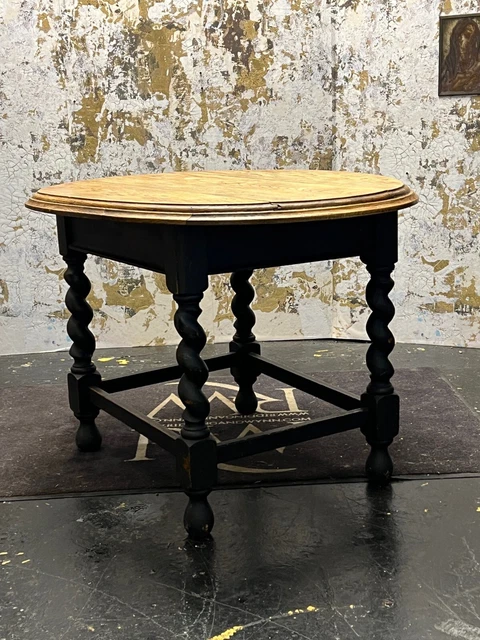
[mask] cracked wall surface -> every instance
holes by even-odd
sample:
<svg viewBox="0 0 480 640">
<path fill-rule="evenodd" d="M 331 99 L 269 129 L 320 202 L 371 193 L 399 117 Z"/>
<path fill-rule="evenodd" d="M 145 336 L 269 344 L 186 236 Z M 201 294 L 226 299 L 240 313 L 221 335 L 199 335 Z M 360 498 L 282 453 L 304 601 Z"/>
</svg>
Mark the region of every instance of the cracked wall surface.
<svg viewBox="0 0 480 640">
<path fill-rule="evenodd" d="M 107 175 L 185 170 L 292 167 L 331 169 L 332 158 L 331 117 L 331 20 L 328 2 L 300 2 L 296 0 L 269 0 L 260 6 L 254 1 L 201 2 L 188 0 L 8 0 L 1 5 L 0 50 L 3 67 L 0 79 L 1 114 L 0 183 L 0 283 L 1 327 L 0 352 L 7 353 L 55 349 L 66 345 L 63 264 L 57 253 L 54 217 L 27 211 L 22 205 L 32 190 L 46 184 Z M 172 302 L 163 277 L 92 257 L 85 268 L 93 284 L 90 301 L 96 312 L 92 326 L 100 346 L 158 344 L 178 340 L 172 325 Z M 260 271 L 255 277 L 262 295 L 256 301 L 259 337 L 285 338 L 290 336 L 329 335 L 331 323 L 328 291 L 331 278 L 329 264 Z M 232 331 L 227 278 L 215 276 L 203 303 L 203 320 L 209 339 L 228 339 Z"/>
<path fill-rule="evenodd" d="M 352 0 L 339 3 L 333 13 L 333 39 L 335 78 L 334 99 L 335 168 L 380 173 L 397 177 L 410 185 L 420 195 L 420 204 L 400 215 L 400 241 L 399 262 L 394 275 L 396 285 L 392 295 L 398 311 L 391 327 L 399 341 L 480 347 L 480 97 L 438 97 L 438 63 L 439 13 L 455 15 L 478 12 L 478 0 L 446 0 L 441 2 L 429 0 Z M 368 312 L 363 294 L 367 274 L 357 260 L 344 260 L 334 264 L 333 335 L 352 338 L 365 337 L 364 326 Z"/>
<path fill-rule="evenodd" d="M 384 173 L 404 180 L 421 194 L 421 204 L 401 216 L 401 256 L 394 299 L 399 308 L 393 326 L 399 340 L 479 346 L 480 254 L 478 250 L 479 98 L 437 98 L 438 14 L 474 10 L 474 1 L 346 0 L 341 2 L 284 0 L 189 1 L 185 0 L 5 0 L 0 7 L 0 54 L 3 62 L 0 78 L 0 353 L 50 350 L 67 347 L 64 268 L 57 249 L 54 217 L 25 210 L 23 203 L 34 189 L 47 184 L 108 175 L 184 170 L 258 168 L 340 168 Z M 338 262 L 260 270 L 255 273 L 257 334 L 262 339 L 325 337 L 365 337 L 364 268 L 352 259 Z M 174 308 L 162 276 L 92 256 L 85 267 L 93 285 L 89 300 L 96 312 L 91 326 L 101 346 L 163 344 L 177 341 L 172 322 Z M 232 332 L 228 278 L 214 275 L 203 303 L 203 321 L 209 340 L 228 340 Z"/>
</svg>

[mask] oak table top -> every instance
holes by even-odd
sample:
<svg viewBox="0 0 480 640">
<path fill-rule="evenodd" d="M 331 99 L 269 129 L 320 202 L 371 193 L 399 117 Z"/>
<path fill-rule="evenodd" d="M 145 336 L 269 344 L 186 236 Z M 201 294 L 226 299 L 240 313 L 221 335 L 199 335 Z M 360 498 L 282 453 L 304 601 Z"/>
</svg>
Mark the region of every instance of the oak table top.
<svg viewBox="0 0 480 640">
<path fill-rule="evenodd" d="M 32 195 L 26 204 L 29 209 L 61 215 L 136 222 L 183 225 L 233 225 L 298 222 L 361 216 L 395 211 L 415 204 L 418 200 L 416 194 L 399 180 L 383 176 L 341 171 L 299 170 L 240 170 L 226 171 L 171 172 L 157 174 L 118 176 L 72 182 L 42 188 Z"/>
</svg>

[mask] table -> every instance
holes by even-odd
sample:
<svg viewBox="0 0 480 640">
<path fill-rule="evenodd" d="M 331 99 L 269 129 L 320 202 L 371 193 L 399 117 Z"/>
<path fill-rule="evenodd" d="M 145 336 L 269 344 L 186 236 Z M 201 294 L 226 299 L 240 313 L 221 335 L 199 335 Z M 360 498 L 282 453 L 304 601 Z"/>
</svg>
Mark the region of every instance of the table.
<svg viewBox="0 0 480 640">
<path fill-rule="evenodd" d="M 397 257 L 397 212 L 418 202 L 415 193 L 395 178 L 357 173 L 301 170 L 253 171 L 184 172 L 110 177 L 55 185 L 40 189 L 25 204 L 30 209 L 57 215 L 59 249 L 67 265 L 64 277 L 69 286 L 65 303 L 71 314 L 66 328 L 73 343 L 70 352 L 74 362 L 68 375 L 69 404 L 80 425 L 75 440 L 80 451 L 98 451 L 102 439 L 94 420 L 102 409 L 175 455 L 179 482 L 189 499 L 184 520 L 188 535 L 196 540 L 209 536 L 215 519 L 207 497 L 215 485 L 218 463 L 353 429 L 360 428 L 371 448 L 365 468 L 371 481 L 383 484 L 390 480 L 393 467 L 388 448 L 399 431 L 399 399 L 391 383 L 394 370 L 388 356 L 394 347 L 394 338 L 388 326 L 395 313 L 389 294 L 393 286 L 391 276 Z M 371 312 L 366 327 L 371 343 L 365 357 L 371 380 L 361 398 L 322 383 L 263 357 L 253 332 L 256 317 L 250 306 L 255 293 L 249 281 L 254 269 L 340 258 L 359 256 L 370 274 L 365 296 Z M 178 306 L 173 320 L 181 341 L 177 349 L 177 365 L 104 381 L 92 360 L 96 341 L 88 326 L 94 315 L 86 299 L 91 285 L 83 270 L 88 253 L 166 274 L 166 284 Z M 258 406 L 253 384 L 262 373 L 339 407 L 342 413 L 219 443 L 215 442 L 206 423 L 210 405 L 202 390 L 210 372 L 229 368 L 238 386 L 235 404 L 239 414 L 252 414 Z M 235 333 L 227 354 L 205 360 L 200 356 L 207 339 L 199 321 L 201 300 L 208 285 L 209 274 L 231 273 Z M 178 379 L 178 393 L 185 406 L 181 433 L 174 432 L 113 398 L 115 392 Z"/>
</svg>

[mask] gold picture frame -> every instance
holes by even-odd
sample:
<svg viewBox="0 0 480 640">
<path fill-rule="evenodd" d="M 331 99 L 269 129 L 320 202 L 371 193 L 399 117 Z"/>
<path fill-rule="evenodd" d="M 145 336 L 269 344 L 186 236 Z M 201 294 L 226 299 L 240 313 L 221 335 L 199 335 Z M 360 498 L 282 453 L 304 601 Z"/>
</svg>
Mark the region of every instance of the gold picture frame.
<svg viewBox="0 0 480 640">
<path fill-rule="evenodd" d="M 449 16 L 440 16 L 439 89 L 439 96 L 468 95 L 480 95 L 480 13 Z"/>
</svg>

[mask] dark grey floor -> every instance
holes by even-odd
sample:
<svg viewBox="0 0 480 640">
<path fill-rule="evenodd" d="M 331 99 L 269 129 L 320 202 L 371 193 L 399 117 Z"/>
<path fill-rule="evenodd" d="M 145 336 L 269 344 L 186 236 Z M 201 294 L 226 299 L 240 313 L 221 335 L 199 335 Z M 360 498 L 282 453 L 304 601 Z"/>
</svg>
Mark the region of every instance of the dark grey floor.
<svg viewBox="0 0 480 640">
<path fill-rule="evenodd" d="M 0 567 L 0 639 L 17 640 L 100 638 L 121 640 L 236 639 L 409 640 L 453 638 L 480 639 L 480 479 L 453 480 L 414 481 L 395 484 L 391 490 L 370 491 L 364 483 L 224 491 L 215 493 L 211 501 L 217 515 L 214 543 L 198 547 L 185 542 L 181 521 L 185 500 L 181 494 L 69 499 L 4 503 L 0 511 L 1 551 L 4 565 Z"/>
<path fill-rule="evenodd" d="M 398 344 L 390 357 L 395 367 L 412 369 L 426 367 L 438 368 L 468 405 L 480 413 L 480 388 L 477 381 L 480 370 L 480 349 L 471 349 L 422 345 Z M 262 344 L 262 353 L 306 373 L 322 370 L 329 371 L 356 370 L 365 369 L 365 355 L 368 344 L 360 342 L 326 340 L 267 342 Z M 63 382 L 71 362 L 67 352 L 48 353 L 6 356 L 0 357 L 0 386 L 54 383 Z M 96 351 L 95 358 L 104 377 L 116 377 L 121 369 L 125 373 L 132 373 L 175 363 L 175 347 L 139 347 L 127 349 L 101 349 Z M 208 357 L 225 353 L 228 349 L 227 344 L 207 345 L 202 355 Z M 99 358 L 113 358 L 106 362 L 98 361 Z M 118 364 L 119 360 L 129 364 Z"/>
<path fill-rule="evenodd" d="M 217 517 L 214 542 L 199 547 L 186 542 L 181 522 L 186 499 L 180 494 L 83 497 L 3 502 L 0 511 L 0 640 L 72 640 L 92 638 L 123 640 L 159 640 L 175 638 L 190 640 L 294 640 L 302 638 L 328 640 L 423 640 L 457 638 L 480 640 L 480 477 L 398 481 L 389 489 L 375 491 L 361 483 L 218 491 L 210 498 Z M 397 367 L 438 367 L 468 405 L 480 412 L 480 350 L 398 345 L 393 360 Z M 319 342 L 265 344 L 264 353 L 306 371 L 362 368 L 366 344 Z M 68 361 L 67 353 L 0 357 L 1 385 L 34 384 L 63 381 Z M 101 365 L 105 375 L 116 375 L 120 366 L 131 373 L 173 360 L 172 348 L 99 351 L 97 357 L 115 357 Z M 209 354 L 224 352 L 222 345 L 208 348 Z M 129 364 L 119 365 L 117 359 L 126 359 Z"/>
</svg>

